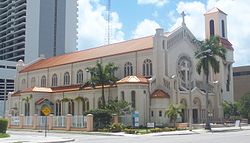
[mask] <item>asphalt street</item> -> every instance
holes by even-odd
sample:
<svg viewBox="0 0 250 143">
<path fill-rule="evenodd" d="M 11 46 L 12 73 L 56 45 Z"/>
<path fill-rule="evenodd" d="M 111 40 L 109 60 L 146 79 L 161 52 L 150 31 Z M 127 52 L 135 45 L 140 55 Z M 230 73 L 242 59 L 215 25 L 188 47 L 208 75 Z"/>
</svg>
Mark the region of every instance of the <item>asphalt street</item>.
<svg viewBox="0 0 250 143">
<path fill-rule="evenodd" d="M 242 131 L 219 132 L 214 133 L 210 132 L 202 133 L 198 134 L 180 135 L 159 135 L 161 134 L 155 135 L 150 134 L 146 135 L 137 135 L 115 136 L 111 135 L 109 136 L 99 135 L 91 134 L 91 135 L 75 133 L 48 133 L 46 138 L 45 136 L 44 138 L 44 133 L 35 132 L 19 131 L 9 131 L 9 133 L 12 137 L 9 139 L 0 139 L 0 142 L 3 143 L 16 142 L 13 140 L 19 139 L 20 142 L 46 142 L 46 139 L 50 138 L 50 142 L 64 142 L 59 140 L 60 139 L 69 139 L 68 142 L 81 143 L 249 143 L 250 141 L 250 130 L 240 130 Z"/>
</svg>

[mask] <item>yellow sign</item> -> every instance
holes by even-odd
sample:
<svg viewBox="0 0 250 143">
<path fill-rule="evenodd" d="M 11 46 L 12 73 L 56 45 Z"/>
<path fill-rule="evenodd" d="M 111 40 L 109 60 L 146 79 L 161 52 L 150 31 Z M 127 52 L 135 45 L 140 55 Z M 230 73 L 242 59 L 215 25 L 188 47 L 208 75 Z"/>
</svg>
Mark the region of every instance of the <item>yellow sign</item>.
<svg viewBox="0 0 250 143">
<path fill-rule="evenodd" d="M 46 116 L 47 116 L 51 113 L 51 109 L 47 106 L 45 106 L 44 108 L 43 106 L 42 113 Z"/>
</svg>

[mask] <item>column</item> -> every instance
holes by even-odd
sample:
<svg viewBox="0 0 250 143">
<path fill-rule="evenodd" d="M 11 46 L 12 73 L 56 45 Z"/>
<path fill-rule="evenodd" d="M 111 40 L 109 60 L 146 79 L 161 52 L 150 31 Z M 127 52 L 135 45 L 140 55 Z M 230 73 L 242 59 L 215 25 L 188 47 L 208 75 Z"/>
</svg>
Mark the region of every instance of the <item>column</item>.
<svg viewBox="0 0 250 143">
<path fill-rule="evenodd" d="M 67 114 L 66 117 L 66 130 L 69 131 L 71 127 L 72 119 L 72 115 L 71 114 Z"/>
<path fill-rule="evenodd" d="M 92 114 L 88 114 L 87 117 L 87 131 L 93 131 L 93 115 Z"/>
</svg>

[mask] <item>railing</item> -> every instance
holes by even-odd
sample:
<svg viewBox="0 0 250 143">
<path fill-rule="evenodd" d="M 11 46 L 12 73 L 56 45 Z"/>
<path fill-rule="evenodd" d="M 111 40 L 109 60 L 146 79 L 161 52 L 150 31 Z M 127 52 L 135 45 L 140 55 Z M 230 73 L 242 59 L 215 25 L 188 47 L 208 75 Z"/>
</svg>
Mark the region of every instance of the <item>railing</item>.
<svg viewBox="0 0 250 143">
<path fill-rule="evenodd" d="M 37 120 L 37 124 L 39 129 L 44 129 L 46 124 L 46 120 L 47 116 L 38 116 Z"/>
<path fill-rule="evenodd" d="M 15 126 L 19 126 L 20 122 L 20 120 L 19 116 L 12 116 L 11 119 L 11 125 Z"/>
<path fill-rule="evenodd" d="M 53 127 L 60 127 L 61 128 L 66 127 L 65 122 L 65 116 L 54 116 L 53 119 Z"/>
<path fill-rule="evenodd" d="M 72 116 L 72 125 L 71 126 L 75 128 L 85 128 L 86 126 L 86 122 L 87 124 L 86 120 L 86 116 L 85 116 L 79 115 L 81 116 Z"/>
<path fill-rule="evenodd" d="M 33 124 L 32 119 L 33 121 L 32 116 L 25 116 L 23 117 L 24 119 L 24 124 L 22 125 L 28 126 L 32 126 Z"/>
<path fill-rule="evenodd" d="M 20 129 L 26 128 L 40 130 L 44 130 L 45 128 L 49 130 L 65 130 L 69 131 L 71 130 L 75 130 L 79 131 L 80 130 L 89 131 L 93 131 L 93 125 L 94 127 L 93 120 L 93 115 L 81 116 L 83 115 L 73 116 L 69 114 L 65 116 L 55 116 L 51 115 L 47 116 L 37 116 L 36 114 L 33 116 L 26 116 L 22 115 L 18 116 L 10 116 L 12 115 L 7 116 L 9 122 L 8 127 L 9 128 L 22 128 Z"/>
</svg>

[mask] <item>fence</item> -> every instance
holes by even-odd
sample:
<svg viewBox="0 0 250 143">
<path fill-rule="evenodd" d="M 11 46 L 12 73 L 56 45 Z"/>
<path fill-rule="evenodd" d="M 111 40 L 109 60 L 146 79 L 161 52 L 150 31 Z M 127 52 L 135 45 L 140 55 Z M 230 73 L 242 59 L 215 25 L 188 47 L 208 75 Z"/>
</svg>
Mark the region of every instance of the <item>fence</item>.
<svg viewBox="0 0 250 143">
<path fill-rule="evenodd" d="M 36 116 L 38 115 L 30 116 L 22 116 L 24 115 L 16 116 L 8 116 L 8 120 L 9 120 L 8 124 L 8 128 L 26 128 L 37 129 L 41 130 L 45 128 L 46 125 L 47 129 L 54 130 L 52 129 L 69 130 L 73 130 L 92 131 L 93 129 L 93 115 L 90 114 L 86 116 L 73 116 L 69 114 L 66 116 L 52 116 L 54 115 L 46 116 Z"/>
<path fill-rule="evenodd" d="M 32 126 L 33 124 L 32 120 L 33 122 L 32 116 L 24 116 L 24 121 L 23 125 L 26 126 Z"/>
<path fill-rule="evenodd" d="M 13 116 L 12 115 L 10 124 L 13 126 L 19 126 L 20 122 L 20 120 L 19 116 Z"/>
<path fill-rule="evenodd" d="M 72 116 L 72 123 L 71 127 L 76 128 L 85 128 L 87 123 L 87 119 L 86 116 Z"/>
<path fill-rule="evenodd" d="M 66 127 L 65 120 L 65 116 L 53 116 L 53 127 L 61 128 L 65 128 Z"/>
</svg>

